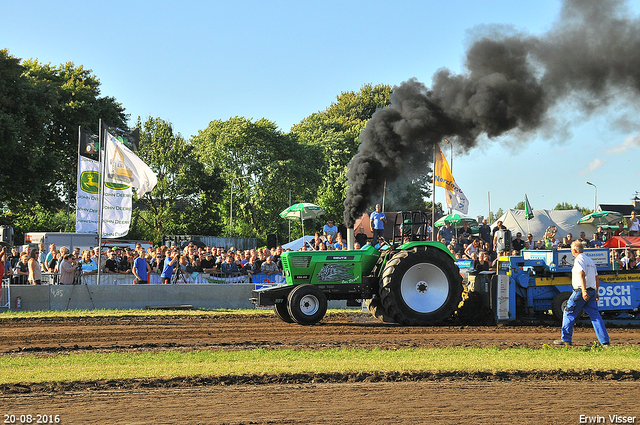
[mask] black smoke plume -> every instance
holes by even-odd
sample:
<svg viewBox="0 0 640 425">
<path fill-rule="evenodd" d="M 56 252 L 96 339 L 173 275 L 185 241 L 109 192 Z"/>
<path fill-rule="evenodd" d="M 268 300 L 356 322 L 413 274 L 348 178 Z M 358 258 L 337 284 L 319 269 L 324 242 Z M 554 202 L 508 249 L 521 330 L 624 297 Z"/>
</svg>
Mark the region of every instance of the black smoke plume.
<svg viewBox="0 0 640 425">
<path fill-rule="evenodd" d="M 412 78 L 393 89 L 390 106 L 376 112 L 361 133 L 359 150 L 349 164 L 344 216 L 346 225 L 351 228 L 375 196 L 380 196 L 385 180 L 392 181 L 402 174 L 431 163 L 434 145 L 446 137 L 454 139 L 457 147 L 467 151 L 476 145 L 480 136 L 485 135 L 491 139 L 508 133 L 521 140 L 544 128 L 560 127 L 549 111 L 561 101 L 570 101 L 585 117 L 616 100 L 624 99 L 638 105 L 640 90 L 640 19 L 630 16 L 626 3 L 620 0 L 565 0 L 562 6 L 560 17 L 551 31 L 539 37 L 498 28 L 491 28 L 471 45 L 466 53 L 465 72 L 456 76 L 446 69 L 437 70 L 430 88 Z"/>
</svg>

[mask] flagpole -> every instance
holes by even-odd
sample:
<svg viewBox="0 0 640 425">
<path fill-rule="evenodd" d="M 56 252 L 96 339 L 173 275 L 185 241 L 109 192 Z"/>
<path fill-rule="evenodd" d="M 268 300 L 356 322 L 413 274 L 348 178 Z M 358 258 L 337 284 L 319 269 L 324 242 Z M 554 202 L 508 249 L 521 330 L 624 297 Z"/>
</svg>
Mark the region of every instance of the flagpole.
<svg viewBox="0 0 640 425">
<path fill-rule="evenodd" d="M 524 203 L 525 217 L 527 220 L 527 235 L 532 232 L 531 231 L 530 228 L 529 228 L 531 219 L 527 217 L 526 216 L 531 213 L 530 209 L 529 200 L 529 196 L 528 198 L 526 192 L 524 195 Z"/>
<path fill-rule="evenodd" d="M 97 284 L 100 284 L 101 267 L 100 267 L 102 252 L 102 223 L 103 217 L 104 195 L 104 162 L 105 164 L 104 157 L 106 153 L 106 147 L 103 135 L 103 126 L 102 119 L 99 119 L 99 128 L 98 145 L 100 177 L 100 183 L 99 190 L 100 196 L 99 209 L 99 216 L 97 234 L 98 232 L 98 242 L 99 252 L 97 268 L 98 269 L 97 280 Z"/>
<path fill-rule="evenodd" d="M 436 178 L 435 174 L 436 174 L 435 166 L 436 162 L 436 147 L 439 151 L 439 145 L 436 143 L 434 147 L 433 154 L 433 168 L 432 175 L 433 173 L 432 192 L 432 217 L 431 225 L 432 229 L 431 236 L 431 240 L 435 242 L 435 202 Z"/>
<path fill-rule="evenodd" d="M 287 220 L 288 222 L 289 238 L 289 242 L 291 242 L 291 220 Z M 291 187 L 289 190 L 289 206 L 291 206 L 292 194 Z M 303 245 L 304 243 L 304 231 L 303 233 Z"/>
<path fill-rule="evenodd" d="M 78 192 L 77 190 L 80 171 L 81 149 L 81 126 L 78 126 L 78 141 L 77 164 L 77 170 L 76 174 L 77 178 L 76 187 L 76 222 L 77 224 L 78 204 Z M 69 204 L 68 205 L 67 224 L 67 228 L 69 227 L 70 211 Z M 69 202 L 70 204 L 70 191 L 69 192 Z M 77 232 L 77 227 L 76 230 Z"/>
<path fill-rule="evenodd" d="M 380 211 L 384 212 L 385 210 L 385 206 L 386 190 L 387 180 L 385 179 L 383 191 L 382 204 L 382 210 Z"/>
</svg>

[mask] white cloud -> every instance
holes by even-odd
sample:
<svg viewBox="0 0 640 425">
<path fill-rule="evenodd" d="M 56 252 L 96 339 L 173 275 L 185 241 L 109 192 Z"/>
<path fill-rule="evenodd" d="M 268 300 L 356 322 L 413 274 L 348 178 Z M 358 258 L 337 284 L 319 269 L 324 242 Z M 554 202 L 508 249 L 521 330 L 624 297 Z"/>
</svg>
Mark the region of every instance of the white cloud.
<svg viewBox="0 0 640 425">
<path fill-rule="evenodd" d="M 640 133 L 627 137 L 623 142 L 616 146 L 615 146 L 607 151 L 607 154 L 621 154 L 626 152 L 636 147 L 640 146 Z"/>
<path fill-rule="evenodd" d="M 588 164 L 587 168 L 582 171 L 582 174 L 593 171 L 603 166 L 607 161 L 599 158 L 596 158 Z"/>
</svg>

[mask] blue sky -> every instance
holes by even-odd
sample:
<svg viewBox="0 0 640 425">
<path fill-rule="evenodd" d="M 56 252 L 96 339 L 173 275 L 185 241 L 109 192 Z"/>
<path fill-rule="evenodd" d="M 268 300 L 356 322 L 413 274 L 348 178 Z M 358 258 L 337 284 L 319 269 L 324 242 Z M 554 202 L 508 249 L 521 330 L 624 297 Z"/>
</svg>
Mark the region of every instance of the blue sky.
<svg viewBox="0 0 640 425">
<path fill-rule="evenodd" d="M 284 132 L 307 116 L 328 107 L 342 91 L 357 91 L 365 83 L 396 85 L 413 77 L 429 86 L 434 72 L 443 67 L 460 74 L 466 50 L 474 34 L 496 24 L 539 35 L 553 28 L 562 3 L 556 0 L 529 2 L 479 0 L 471 1 L 325 1 L 321 2 L 261 1 L 123 1 L 99 2 L 10 1 L 3 3 L 3 24 L 0 28 L 0 46 L 19 59 L 37 58 L 40 62 L 58 64 L 69 61 L 92 70 L 101 82 L 102 95 L 112 96 L 122 103 L 132 118 L 154 116 L 172 122 L 175 130 L 187 138 L 205 128 L 211 120 L 241 116 L 257 119 L 264 117 L 277 123 Z M 453 175 L 470 201 L 469 215 L 487 215 L 490 203 L 491 210 L 513 208 L 527 193 L 533 208 L 552 208 L 561 201 L 593 208 L 595 189 L 584 182 L 589 181 L 597 186 L 598 203 L 628 203 L 640 186 L 640 120 L 621 126 L 617 121 L 622 104 L 585 119 L 568 104 L 558 107 L 556 113 L 568 123 L 561 133 L 536 135 L 525 144 L 517 144 L 508 135 L 496 140 L 482 140 L 477 147 L 465 154 L 454 150 Z M 633 15 L 640 14 L 640 0 L 628 2 Z M 435 201 L 443 201 L 443 192 L 438 188 Z M 451 154 L 447 146 L 442 146 L 448 161 Z"/>
</svg>

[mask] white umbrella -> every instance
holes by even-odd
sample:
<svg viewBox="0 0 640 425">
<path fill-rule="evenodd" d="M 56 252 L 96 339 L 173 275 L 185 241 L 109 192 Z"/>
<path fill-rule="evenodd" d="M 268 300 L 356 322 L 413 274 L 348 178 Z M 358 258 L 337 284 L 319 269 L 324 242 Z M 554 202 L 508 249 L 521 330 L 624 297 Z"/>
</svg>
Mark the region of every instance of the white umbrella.
<svg viewBox="0 0 640 425">
<path fill-rule="evenodd" d="M 302 248 L 304 243 L 308 243 L 314 240 L 315 236 L 307 235 L 305 236 L 297 239 L 281 246 L 284 250 L 291 249 L 294 251 L 298 251 Z"/>
<path fill-rule="evenodd" d="M 302 233 L 304 236 L 304 220 L 307 219 L 316 218 L 325 214 L 324 210 L 320 207 L 314 204 L 308 203 L 298 203 L 293 205 L 292 205 L 280 213 L 280 217 L 292 220 L 300 220 L 302 225 Z"/>
<path fill-rule="evenodd" d="M 610 211 L 596 211 L 581 218 L 577 223 L 580 224 L 608 225 L 620 222 L 624 218 L 622 213 Z"/>
</svg>

